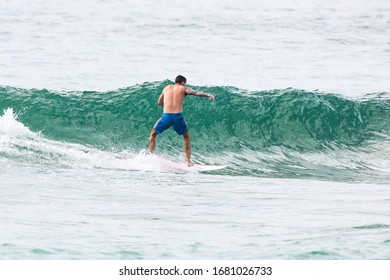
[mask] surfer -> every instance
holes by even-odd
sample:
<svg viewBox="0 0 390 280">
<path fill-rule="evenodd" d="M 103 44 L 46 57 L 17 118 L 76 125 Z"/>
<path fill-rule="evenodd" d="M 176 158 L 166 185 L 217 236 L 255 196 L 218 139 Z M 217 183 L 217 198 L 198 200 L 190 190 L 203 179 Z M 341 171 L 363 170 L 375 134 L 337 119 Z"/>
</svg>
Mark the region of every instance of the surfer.
<svg viewBox="0 0 390 280">
<path fill-rule="evenodd" d="M 186 86 L 186 79 L 183 75 L 178 75 L 175 80 L 175 84 L 166 86 L 162 92 L 158 99 L 158 105 L 163 107 L 163 115 L 155 124 L 151 131 L 149 139 L 149 152 L 153 153 L 155 146 L 155 141 L 156 137 L 167 129 L 172 126 L 177 133 L 178 134 L 183 136 L 184 144 L 184 152 L 186 156 L 188 166 L 192 166 L 193 164 L 190 158 L 191 152 L 191 145 L 188 127 L 183 115 L 183 104 L 185 96 L 190 95 L 209 98 L 211 101 L 214 100 L 214 96 L 204 92 L 194 90 Z"/>
</svg>

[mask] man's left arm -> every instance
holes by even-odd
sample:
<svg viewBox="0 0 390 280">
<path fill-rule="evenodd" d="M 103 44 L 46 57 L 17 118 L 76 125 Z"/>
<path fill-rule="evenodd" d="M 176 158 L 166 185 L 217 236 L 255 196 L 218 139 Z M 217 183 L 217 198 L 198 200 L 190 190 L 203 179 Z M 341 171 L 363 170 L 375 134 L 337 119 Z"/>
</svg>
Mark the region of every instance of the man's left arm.
<svg viewBox="0 0 390 280">
<path fill-rule="evenodd" d="M 188 87 L 186 87 L 185 92 L 186 95 L 192 95 L 200 97 L 206 97 L 210 99 L 211 101 L 214 100 L 214 96 L 211 94 L 206 93 L 201 91 L 197 91 L 192 89 Z"/>
</svg>

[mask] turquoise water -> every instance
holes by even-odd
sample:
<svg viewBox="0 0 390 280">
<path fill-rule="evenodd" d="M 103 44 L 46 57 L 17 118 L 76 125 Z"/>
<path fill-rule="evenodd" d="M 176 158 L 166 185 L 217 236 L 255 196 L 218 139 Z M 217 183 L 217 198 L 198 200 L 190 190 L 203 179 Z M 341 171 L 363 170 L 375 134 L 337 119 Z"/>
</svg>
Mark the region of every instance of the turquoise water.
<svg viewBox="0 0 390 280">
<path fill-rule="evenodd" d="M 355 4 L 328 2 L 250 1 L 197 1 L 186 3 L 179 1 L 49 1 L 0 3 L 0 212 L 0 259 L 390 259 L 390 148 L 389 9 L 386 1 L 359 1 Z M 145 154 L 150 129 L 162 113 L 156 102 L 161 91 L 178 74 L 184 74 L 193 88 L 215 94 L 215 101 L 193 97 L 186 97 L 184 109 L 192 140 L 193 159 L 196 163 L 228 165 L 224 170 L 201 173 L 176 171 L 166 161 L 184 161 L 182 139 L 171 130 L 158 137 L 155 156 Z"/>
</svg>

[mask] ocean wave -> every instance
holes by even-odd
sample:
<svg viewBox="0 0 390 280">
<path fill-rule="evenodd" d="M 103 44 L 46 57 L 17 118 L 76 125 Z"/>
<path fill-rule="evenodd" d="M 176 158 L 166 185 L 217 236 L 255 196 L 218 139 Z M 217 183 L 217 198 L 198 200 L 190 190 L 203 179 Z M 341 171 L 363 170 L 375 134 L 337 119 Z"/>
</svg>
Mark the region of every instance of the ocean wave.
<svg viewBox="0 0 390 280">
<path fill-rule="evenodd" d="M 222 162 L 230 167 L 225 172 L 234 175 L 246 175 L 284 177 L 304 177 L 329 178 L 337 174 L 339 178 L 354 178 L 357 173 L 370 178 L 387 174 L 390 166 L 389 160 L 390 100 L 386 93 L 368 95 L 359 99 L 349 99 L 337 94 L 288 89 L 251 92 L 231 87 L 193 87 L 215 95 L 215 102 L 209 102 L 206 98 L 186 97 L 184 111 L 192 138 L 194 159 L 202 163 L 217 164 Z M 109 157 L 118 158 L 118 153 L 128 152 L 131 158 L 137 157 L 140 150 L 147 148 L 147 141 L 150 130 L 163 111 L 155 103 L 162 90 L 171 81 L 163 81 L 143 84 L 106 92 L 72 92 L 0 87 L 0 110 L 4 112 L 0 119 L 1 157 L 24 159 L 28 158 L 43 162 L 86 162 L 91 154 L 103 153 Z M 157 153 L 171 159 L 182 156 L 182 140 L 172 131 L 168 131 L 157 138 Z M 66 147 L 71 144 L 73 151 L 82 151 L 85 161 L 58 151 Z M 49 152 L 40 150 L 39 143 L 47 148 L 55 150 Z M 91 166 L 109 167 L 103 163 L 95 164 L 92 158 Z M 119 162 L 120 169 L 130 163 Z M 30 148 L 33 142 L 35 149 Z"/>
</svg>

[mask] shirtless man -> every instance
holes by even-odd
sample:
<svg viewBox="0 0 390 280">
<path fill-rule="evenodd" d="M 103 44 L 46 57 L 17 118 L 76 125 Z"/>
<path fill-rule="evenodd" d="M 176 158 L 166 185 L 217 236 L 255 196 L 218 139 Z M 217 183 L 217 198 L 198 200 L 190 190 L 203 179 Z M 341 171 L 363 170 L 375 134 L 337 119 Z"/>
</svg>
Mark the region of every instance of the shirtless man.
<svg viewBox="0 0 390 280">
<path fill-rule="evenodd" d="M 208 97 L 211 101 L 214 100 L 214 96 L 204 92 L 194 90 L 186 86 L 186 78 L 180 75 L 176 77 L 174 85 L 170 85 L 165 87 L 158 99 L 158 105 L 163 107 L 163 116 L 157 121 L 152 130 L 149 139 L 149 152 L 153 153 L 155 146 L 155 140 L 158 134 L 160 134 L 173 125 L 174 130 L 180 135 L 183 135 L 184 145 L 184 150 L 187 160 L 188 167 L 193 165 L 193 164 L 190 158 L 191 152 L 191 145 L 188 128 L 182 112 L 184 99 L 186 95 L 194 95 L 200 97 Z"/>
</svg>

